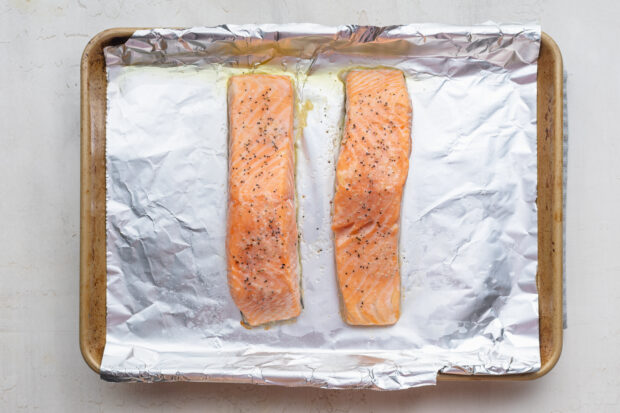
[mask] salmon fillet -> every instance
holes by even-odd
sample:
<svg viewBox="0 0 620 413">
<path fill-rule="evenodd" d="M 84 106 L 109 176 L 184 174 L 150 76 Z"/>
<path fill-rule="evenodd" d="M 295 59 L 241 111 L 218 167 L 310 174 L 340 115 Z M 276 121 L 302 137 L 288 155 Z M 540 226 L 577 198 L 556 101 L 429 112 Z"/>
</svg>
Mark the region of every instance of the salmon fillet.
<svg viewBox="0 0 620 413">
<path fill-rule="evenodd" d="M 295 198 L 293 126 L 294 98 L 291 81 L 288 77 L 257 74 L 232 76 L 228 91 L 229 131 L 229 189 L 227 235 L 227 253 L 228 281 L 231 295 L 247 324 L 254 326 L 274 321 L 290 319 L 299 315 L 301 310 Z"/>
<path fill-rule="evenodd" d="M 403 189 L 408 173 L 411 144 L 411 106 L 403 73 L 397 70 L 356 70 L 349 73 L 346 78 L 346 116 L 345 127 L 336 169 L 336 187 L 332 226 L 334 232 L 337 275 L 342 302 L 343 318 L 349 325 L 392 325 L 398 320 L 400 312 L 400 278 L 398 248 L 400 212 Z"/>
</svg>

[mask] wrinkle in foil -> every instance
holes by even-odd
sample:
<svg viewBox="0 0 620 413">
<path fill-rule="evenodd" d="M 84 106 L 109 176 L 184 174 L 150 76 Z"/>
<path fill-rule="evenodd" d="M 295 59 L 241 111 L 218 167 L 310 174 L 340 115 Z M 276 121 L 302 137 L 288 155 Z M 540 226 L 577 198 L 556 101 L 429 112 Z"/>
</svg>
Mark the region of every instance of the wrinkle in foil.
<svg viewBox="0 0 620 413">
<path fill-rule="evenodd" d="M 540 368 L 538 333 L 536 171 L 536 77 L 540 32 L 537 26 L 495 25 L 464 27 L 428 24 L 384 27 L 328 27 L 309 24 L 290 24 L 138 31 L 125 44 L 105 49 L 108 74 L 106 155 L 107 167 L 107 339 L 101 370 L 103 379 L 119 381 L 189 380 L 348 388 L 400 389 L 435 383 L 437 371 L 459 374 L 514 374 L 534 371 Z M 227 188 L 227 82 L 230 75 L 252 71 L 288 74 L 294 78 L 299 106 L 298 117 L 296 180 L 304 309 L 298 320 L 250 330 L 240 325 L 240 315 L 228 293 L 225 256 L 225 231 Z M 404 71 L 413 105 L 412 148 L 409 174 L 403 197 L 400 249 L 403 298 L 400 321 L 393 327 L 362 328 L 347 326 L 340 317 L 330 222 L 336 158 L 343 124 L 344 96 L 341 72 L 352 67 L 392 66 Z"/>
</svg>

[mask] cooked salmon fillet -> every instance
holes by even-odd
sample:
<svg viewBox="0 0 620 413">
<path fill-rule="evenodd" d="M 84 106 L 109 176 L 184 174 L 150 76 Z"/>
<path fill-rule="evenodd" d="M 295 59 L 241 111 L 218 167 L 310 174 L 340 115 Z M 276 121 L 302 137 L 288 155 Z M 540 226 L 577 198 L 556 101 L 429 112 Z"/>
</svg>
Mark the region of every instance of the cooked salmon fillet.
<svg viewBox="0 0 620 413">
<path fill-rule="evenodd" d="M 403 73 L 397 70 L 354 70 L 346 75 L 346 114 L 345 127 L 336 169 L 336 187 L 332 227 L 334 234 L 337 275 L 342 301 L 343 318 L 349 325 L 392 325 L 398 320 L 400 312 L 400 280 L 398 248 L 400 212 L 403 189 L 408 173 L 411 144 L 411 106 Z"/>
<path fill-rule="evenodd" d="M 229 188 L 227 242 L 228 281 L 232 298 L 240 310 L 246 323 L 254 326 L 274 321 L 290 319 L 299 315 L 301 310 L 295 198 L 293 125 L 294 97 L 291 79 L 285 76 L 253 74 L 236 76 L 230 79 L 228 93 L 229 129 Z"/>
</svg>

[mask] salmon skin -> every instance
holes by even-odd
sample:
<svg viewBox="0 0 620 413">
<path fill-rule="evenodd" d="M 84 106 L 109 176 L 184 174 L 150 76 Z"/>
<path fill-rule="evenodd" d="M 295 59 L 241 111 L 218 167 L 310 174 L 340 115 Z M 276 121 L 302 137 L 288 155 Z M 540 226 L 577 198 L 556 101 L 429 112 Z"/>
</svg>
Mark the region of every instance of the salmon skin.
<svg viewBox="0 0 620 413">
<path fill-rule="evenodd" d="M 227 237 L 227 255 L 228 281 L 231 295 L 247 324 L 253 326 L 298 316 L 301 311 L 298 247 L 295 198 L 293 117 L 294 109 L 294 94 L 290 78 L 283 76 L 251 74 L 235 76 L 230 79 L 228 91 L 229 139 L 229 187 Z"/>
<path fill-rule="evenodd" d="M 346 98 L 346 117 L 344 131 L 336 168 L 336 184 L 332 225 L 334 235 L 337 275 L 342 304 L 342 313 L 344 321 L 351 325 L 392 325 L 398 320 L 400 313 L 400 275 L 398 250 L 400 214 L 402 195 L 408 172 L 411 147 L 411 124 L 412 110 L 404 76 L 400 70 L 356 70 L 348 73 L 345 80 Z"/>
</svg>

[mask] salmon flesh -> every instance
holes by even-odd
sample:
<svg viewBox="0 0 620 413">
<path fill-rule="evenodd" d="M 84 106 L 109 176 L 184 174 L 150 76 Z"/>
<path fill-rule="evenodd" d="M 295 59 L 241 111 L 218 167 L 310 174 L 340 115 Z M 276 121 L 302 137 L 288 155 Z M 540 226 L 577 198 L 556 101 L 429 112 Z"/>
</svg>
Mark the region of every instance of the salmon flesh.
<svg viewBox="0 0 620 413">
<path fill-rule="evenodd" d="M 403 191 L 408 173 L 411 144 L 411 127 L 412 109 L 403 72 L 396 70 L 356 70 L 348 73 L 345 80 L 346 100 L 346 117 L 344 131 L 336 168 L 336 184 L 332 228 L 334 234 L 337 276 L 342 304 L 342 316 L 349 325 L 392 325 L 398 320 L 400 313 L 400 275 L 398 247 L 401 203 Z"/>
<path fill-rule="evenodd" d="M 297 317 L 301 311 L 300 281 L 295 198 L 293 117 L 294 113 L 294 94 L 290 77 L 256 74 L 234 76 L 230 79 L 228 91 L 229 138 L 229 185 L 227 236 L 227 255 L 228 281 L 231 295 L 247 324 L 252 326 Z"/>
</svg>

